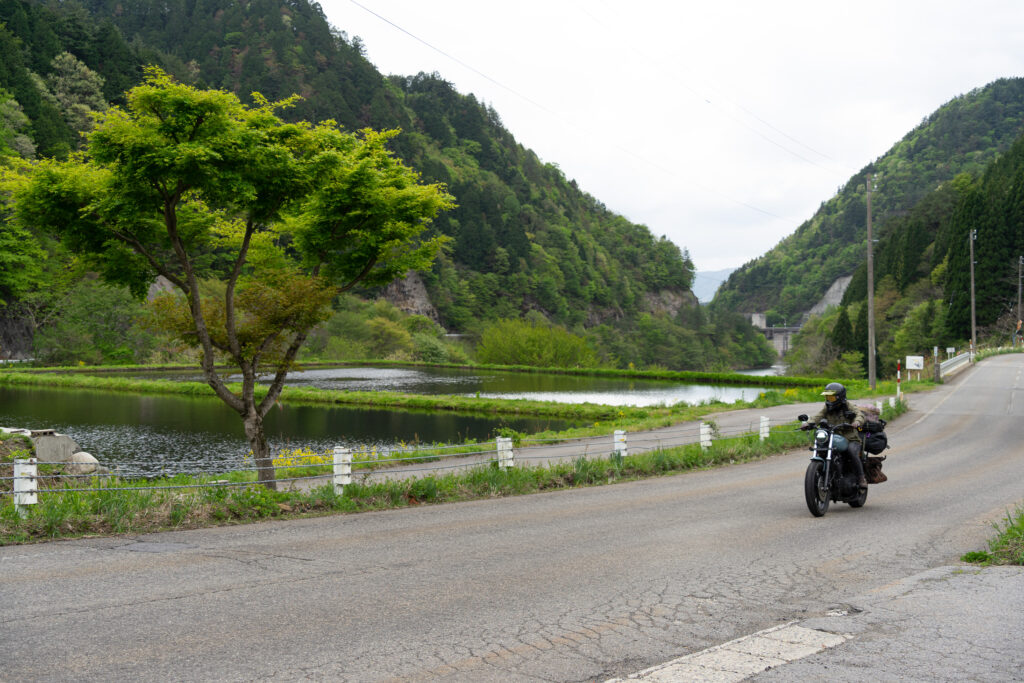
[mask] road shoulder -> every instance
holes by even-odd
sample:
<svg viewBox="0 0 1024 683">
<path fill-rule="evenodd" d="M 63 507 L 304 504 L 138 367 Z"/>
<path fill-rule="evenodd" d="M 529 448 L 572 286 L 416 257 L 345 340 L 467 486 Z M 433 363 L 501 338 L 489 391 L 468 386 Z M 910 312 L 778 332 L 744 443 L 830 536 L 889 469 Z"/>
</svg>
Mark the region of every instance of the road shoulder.
<svg viewBox="0 0 1024 683">
<path fill-rule="evenodd" d="M 806 628 L 851 636 L 844 644 L 754 676 L 753 681 L 806 681 L 893 680 L 948 681 L 977 680 L 1021 680 L 1024 669 L 1024 567 L 1008 566 L 982 568 L 962 565 L 937 567 L 880 588 L 846 605 L 831 605 L 831 614 L 799 623 Z"/>
</svg>

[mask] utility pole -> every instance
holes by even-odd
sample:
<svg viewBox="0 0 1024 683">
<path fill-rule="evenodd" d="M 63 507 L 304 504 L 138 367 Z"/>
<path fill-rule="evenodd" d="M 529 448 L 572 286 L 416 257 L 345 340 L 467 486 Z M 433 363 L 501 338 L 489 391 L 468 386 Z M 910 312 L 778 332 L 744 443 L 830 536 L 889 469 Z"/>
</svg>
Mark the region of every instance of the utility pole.
<svg viewBox="0 0 1024 683">
<path fill-rule="evenodd" d="M 873 289 L 873 246 L 871 200 L 872 186 L 872 174 L 868 172 L 866 183 L 867 213 L 867 310 L 868 332 L 868 372 L 869 386 L 872 391 L 876 389 L 876 363 L 875 340 L 874 300 Z"/>
<path fill-rule="evenodd" d="M 976 316 L 975 293 L 974 260 L 974 250 L 973 243 L 976 239 L 977 229 L 971 229 L 969 237 L 970 277 L 971 315 L 971 358 L 972 362 L 976 351 Z"/>
<path fill-rule="evenodd" d="M 1018 325 L 1022 322 L 1021 311 L 1021 286 L 1022 266 L 1024 266 L 1024 255 L 1019 256 L 1018 265 L 1018 303 L 1017 307 L 1018 319 Z M 1012 345 L 1016 346 L 1018 335 L 1020 331 L 1017 326 L 1015 326 Z"/>
</svg>

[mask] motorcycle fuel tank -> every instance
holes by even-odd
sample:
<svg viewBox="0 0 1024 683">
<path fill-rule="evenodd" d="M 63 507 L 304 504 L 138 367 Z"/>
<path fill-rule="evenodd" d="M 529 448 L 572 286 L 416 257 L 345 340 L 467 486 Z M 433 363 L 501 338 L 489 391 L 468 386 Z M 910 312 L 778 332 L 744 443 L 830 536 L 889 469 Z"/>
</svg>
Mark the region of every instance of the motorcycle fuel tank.
<svg viewBox="0 0 1024 683">
<path fill-rule="evenodd" d="M 846 451 L 849 445 L 848 440 L 843 436 L 839 434 L 833 434 L 833 448 L 835 453 L 842 453 Z"/>
</svg>

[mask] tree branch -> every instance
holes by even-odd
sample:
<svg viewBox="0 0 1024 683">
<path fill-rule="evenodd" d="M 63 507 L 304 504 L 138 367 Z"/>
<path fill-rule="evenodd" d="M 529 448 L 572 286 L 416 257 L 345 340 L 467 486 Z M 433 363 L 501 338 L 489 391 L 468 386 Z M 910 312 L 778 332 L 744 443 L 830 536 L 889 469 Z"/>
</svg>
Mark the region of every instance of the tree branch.
<svg viewBox="0 0 1024 683">
<path fill-rule="evenodd" d="M 174 274 L 152 255 L 138 239 L 133 236 L 116 231 L 111 232 L 115 237 L 131 247 L 135 251 L 146 259 L 158 274 L 164 277 L 180 289 L 187 295 L 188 291 L 186 283 Z"/>
<path fill-rule="evenodd" d="M 154 104 L 149 107 L 149 111 L 160 120 L 161 123 L 166 123 L 166 119 L 162 113 Z M 176 143 L 180 143 L 177 137 L 171 133 L 168 133 L 169 137 Z"/>
<path fill-rule="evenodd" d="M 364 278 L 377 263 L 378 259 L 376 257 L 372 258 L 358 275 L 344 286 L 339 287 L 338 292 L 341 293 L 348 291 Z"/>
<path fill-rule="evenodd" d="M 206 119 L 201 115 L 197 117 L 197 118 L 189 135 L 188 140 L 190 142 L 194 140 L 197 133 L 199 129 Z"/>
<path fill-rule="evenodd" d="M 283 389 L 284 380 L 302 345 L 307 337 L 308 331 L 297 333 L 278 367 L 267 393 L 257 408 L 259 414 L 261 418 L 266 416 L 270 409 L 277 401 Z"/>
<path fill-rule="evenodd" d="M 177 229 L 176 205 L 179 194 L 164 204 L 164 221 L 171 244 L 185 273 L 187 286 L 185 290 L 189 300 L 190 311 L 192 315 L 198 340 L 203 350 L 202 368 L 208 383 L 221 400 L 240 414 L 244 414 L 245 408 L 244 402 L 227 389 L 223 381 L 216 372 L 215 363 L 214 344 L 208 330 L 202 310 L 198 280 Z"/>
<path fill-rule="evenodd" d="M 234 294 L 238 279 L 247 257 L 248 250 L 255 227 L 254 220 L 250 217 L 247 221 L 245 235 L 228 282 L 225 294 L 226 333 L 231 353 L 236 356 L 241 356 L 241 348 L 237 337 Z"/>
</svg>

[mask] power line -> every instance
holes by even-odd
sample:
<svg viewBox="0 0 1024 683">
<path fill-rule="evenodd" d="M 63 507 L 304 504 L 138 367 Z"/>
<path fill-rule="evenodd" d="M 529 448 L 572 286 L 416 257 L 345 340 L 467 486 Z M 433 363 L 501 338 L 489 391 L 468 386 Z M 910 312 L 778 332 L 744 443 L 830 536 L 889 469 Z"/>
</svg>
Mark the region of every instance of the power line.
<svg viewBox="0 0 1024 683">
<path fill-rule="evenodd" d="M 500 82 L 456 57 L 430 43 L 355 0 L 350 0 L 351 3 L 401 32 L 407 35 L 422 44 L 479 76 L 549 114 L 556 115 L 554 112 L 520 92 Z"/>
<path fill-rule="evenodd" d="M 676 83 L 697 98 L 714 107 L 726 115 L 729 119 L 773 145 L 801 160 L 831 173 L 836 173 L 833 169 L 827 168 L 787 147 L 736 117 L 712 99 L 681 79 L 674 72 L 670 75 Z M 727 97 L 722 98 L 747 115 L 771 130 L 811 152 L 827 160 L 837 163 L 835 159 L 803 142 L 795 137 L 783 131 L 741 104 Z M 621 44 L 621 37 L 585 7 L 581 5 L 579 10 L 616 39 Z M 648 63 L 658 62 L 651 55 L 629 43 L 629 48 Z M 721 92 L 713 83 L 709 83 L 712 89 Z M 856 169 L 846 169 L 854 172 Z"/>
<path fill-rule="evenodd" d="M 349 0 L 352 4 L 439 54 L 525 101 L 559 120 L 562 125 L 572 128 L 583 135 L 592 136 L 590 132 L 580 127 L 575 123 L 564 119 L 556 113 L 520 92 L 500 82 L 462 60 L 437 47 L 391 20 L 372 10 L 356 0 Z M 698 181 L 691 180 L 694 184 L 731 202 L 766 216 L 779 220 L 788 220 L 772 212 L 725 194 Z M 672 175 L 677 175 L 675 171 L 638 154 L 634 151 L 616 143 L 611 143 L 616 149 L 656 170 Z M 790 153 L 812 164 L 816 164 L 790 151 Z M 779 144 L 769 139 L 774 144 Z"/>
</svg>

